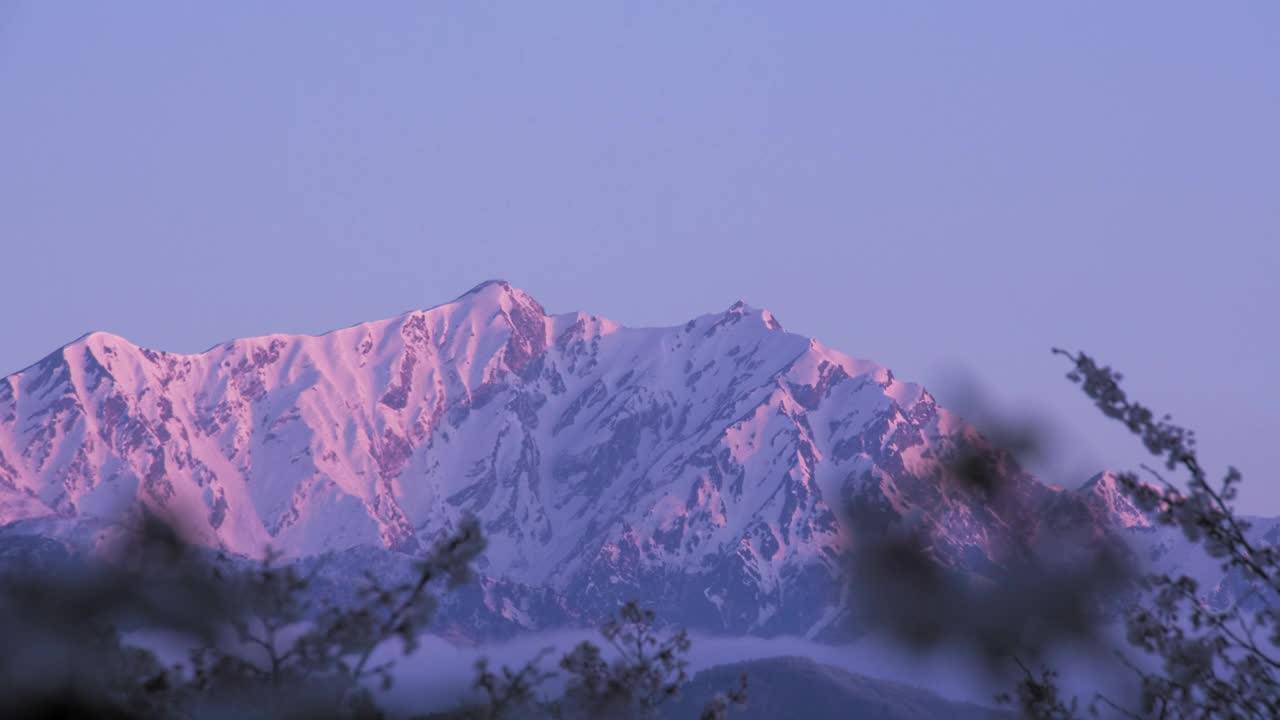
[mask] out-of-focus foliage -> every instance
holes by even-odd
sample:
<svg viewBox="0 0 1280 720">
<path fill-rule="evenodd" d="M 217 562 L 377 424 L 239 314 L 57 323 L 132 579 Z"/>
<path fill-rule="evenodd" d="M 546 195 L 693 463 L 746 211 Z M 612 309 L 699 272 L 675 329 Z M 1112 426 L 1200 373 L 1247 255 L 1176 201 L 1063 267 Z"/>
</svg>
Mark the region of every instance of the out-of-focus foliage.
<svg viewBox="0 0 1280 720">
<path fill-rule="evenodd" d="M 207 718 L 379 717 L 369 689 L 370 682 L 391 683 L 390 665 L 369 663 L 374 650 L 387 640 L 399 637 L 410 650 L 430 619 L 436 603 L 431 589 L 439 580 L 453 586 L 468 579 L 471 563 L 485 547 L 477 520 L 468 517 L 421 560 L 415 583 L 387 587 L 370 577 L 365 602 L 352 607 L 314 606 L 306 592 L 310 580 L 287 565 L 277 566 L 272 553 L 257 569 L 246 573 L 186 543 L 174 526 L 142 511 L 138 527 L 129 528 L 106 562 L 83 562 L 56 556 L 38 566 L 10 566 L 0 588 L 0 620 L 7 651 L 0 654 L 0 707 L 5 717 L 174 717 Z M 122 628 L 160 632 L 177 644 L 192 647 L 188 661 L 164 667 L 152 652 L 121 643 Z"/>
<path fill-rule="evenodd" d="M 1078 533 L 1087 516 L 1076 516 L 1058 526 L 1045 521 L 1042 504 L 1049 491 L 1027 481 L 1016 460 L 1041 453 L 1046 441 L 1041 428 L 1001 420 L 997 415 L 979 407 L 985 438 L 952 448 L 941 458 L 935 480 L 959 510 L 953 518 L 930 517 L 924 509 L 891 507 L 875 494 L 854 496 L 846 507 L 851 543 L 848 579 L 854 623 L 860 629 L 885 633 L 911 651 L 957 650 L 998 675 L 1016 654 L 1039 656 L 1066 643 L 1092 650 L 1102 643 L 1103 628 L 1114 615 L 1117 600 L 1133 590 L 1136 570 L 1128 549 L 1118 538 L 1081 538 Z M 978 544 L 984 537 L 964 534 L 965 512 L 992 514 L 991 524 L 1008 524 L 1010 541 L 967 556 L 956 537 Z"/>
<path fill-rule="evenodd" d="M 65 553 L 55 542 L 33 539 L 20 557 L 7 563 L 0 584 L 0 633 L 5 651 L 0 653 L 0 717 L 143 717 L 163 715 L 175 691 L 174 669 L 163 667 L 152 653 L 123 645 L 117 629 L 143 626 L 162 628 L 201 643 L 216 643 L 220 620 L 238 615 L 243 606 L 206 564 L 193 562 L 187 545 L 173 528 L 145 512 L 123 534 L 110 564 L 83 563 Z"/>
<path fill-rule="evenodd" d="M 1143 578 L 1141 600 L 1128 609 L 1125 618 L 1127 649 L 1120 653 L 1141 685 L 1140 706 L 1130 707 L 1100 695 L 1091 704 L 1131 717 L 1182 718 L 1280 718 L 1280 627 L 1280 550 L 1272 543 L 1249 537 L 1249 522 L 1239 516 L 1234 505 L 1243 476 L 1233 467 L 1214 483 L 1196 455 L 1194 433 L 1130 399 L 1120 386 L 1122 376 L 1085 354 L 1054 350 L 1074 363 L 1067 377 L 1080 386 L 1105 416 L 1119 421 L 1161 460 L 1165 471 L 1183 475 L 1181 486 L 1155 469 L 1147 468 L 1150 483 L 1129 472 L 1118 476 L 1120 486 L 1136 505 L 1161 525 L 1179 529 L 1187 540 L 1218 561 L 1223 575 L 1237 575 L 1249 589 L 1225 609 L 1209 603 L 1196 580 L 1185 575 L 1149 574 Z M 1031 716 L 1052 718 L 1076 716 L 1076 704 L 1057 700 L 1046 703 L 1021 703 Z M 1055 677 L 1051 674 L 1035 678 L 1028 670 L 1018 696 L 1056 694 Z"/>
<path fill-rule="evenodd" d="M 313 579 L 272 553 L 250 570 L 185 542 L 176 527 L 142 511 L 105 562 L 77 560 L 54 542 L 31 537 L 23 551 L 5 559 L 6 574 L 0 580 L 0 633 L 6 648 L 0 655 L 0 718 L 187 718 L 194 720 L 305 718 L 382 719 L 373 689 L 391 687 L 396 657 L 380 650 L 390 641 L 398 642 L 405 654 L 415 650 L 437 607 L 437 593 L 465 583 L 485 546 L 478 521 L 468 516 L 419 560 L 413 581 L 389 585 L 371 574 L 358 602 L 350 605 L 329 604 L 308 591 Z M 497 718 L 647 718 L 685 682 L 689 639 L 683 631 L 659 635 L 654 612 L 629 603 L 601 632 L 610 652 L 586 641 L 561 658 L 560 669 L 567 679 L 562 696 L 550 699 L 543 684 L 557 674 L 539 669 L 545 652 L 520 671 L 493 672 L 481 661 L 475 686 L 485 700 L 446 716 Z M 121 642 L 121 631 L 141 630 L 188 649 L 186 660 L 166 666 L 153 652 Z M 708 703 L 709 718 L 722 718 L 729 705 L 745 701 L 744 689 L 734 689 Z"/>
<path fill-rule="evenodd" d="M 559 672 L 547 671 L 540 667 L 551 650 L 544 650 L 518 670 L 505 666 L 495 673 L 484 659 L 477 662 L 475 688 L 483 693 L 485 701 L 443 716 L 460 720 L 495 720 L 499 718 L 545 718 L 549 720 L 591 720 L 602 718 L 625 720 L 645 720 L 657 717 L 659 708 L 677 696 L 688 679 L 686 655 L 692 643 L 683 629 L 662 635 L 656 627 L 656 613 L 632 602 L 624 605 L 617 615 L 599 630 L 605 647 L 584 640 L 559 659 Z M 700 716 L 703 720 L 724 720 L 732 706 L 746 704 L 747 690 L 745 675 L 737 685 L 716 693 L 705 705 Z M 539 692 L 549 681 L 564 679 L 564 691 L 552 700 Z"/>
<path fill-rule="evenodd" d="M 908 647 L 920 650 L 956 646 L 973 652 L 980 661 L 994 666 L 1018 652 L 1039 654 L 1063 642 L 1097 644 L 1109 602 L 1128 586 L 1132 571 L 1124 556 L 1106 545 L 1068 562 L 1046 563 L 1033 556 L 1012 559 L 993 579 L 976 579 L 961 570 L 947 567 L 936 558 L 929 535 L 900 522 L 885 522 L 883 514 L 867 513 L 855 505 L 850 512 L 855 545 L 850 584 L 859 625 L 889 632 Z"/>
<path fill-rule="evenodd" d="M 852 505 L 850 526 L 854 536 L 851 589 L 861 624 L 888 631 L 909 648 L 966 647 L 995 673 L 1012 664 L 1021 679 L 1013 691 L 997 698 L 1018 708 L 1026 717 L 1063 720 L 1089 714 L 1136 718 L 1280 718 L 1280 611 L 1280 552 L 1273 543 L 1254 537 L 1234 506 L 1242 474 L 1230 468 L 1217 483 L 1211 481 L 1196 454 L 1193 433 L 1128 398 L 1120 386 L 1121 376 L 1086 355 L 1055 350 L 1074 364 L 1067 378 L 1079 385 L 1105 416 L 1122 422 L 1163 465 L 1163 471 L 1145 468 L 1149 481 L 1129 472 L 1115 478 L 1122 493 L 1156 525 L 1174 528 L 1220 564 L 1222 576 L 1242 590 L 1227 602 L 1212 602 L 1195 578 L 1137 572 L 1122 542 L 1097 542 L 1081 548 L 1070 536 L 1062 538 L 1063 558 L 1034 553 L 1015 555 L 980 581 L 940 560 L 930 537 L 908 517 L 881 507 Z M 1005 502 L 1010 491 L 1004 467 L 1004 441 L 1017 450 L 1040 448 L 1036 434 L 1005 426 L 988 433 L 992 445 L 960 451 L 945 464 L 943 481 L 993 505 Z M 1065 646 L 1107 650 L 1132 672 L 1134 692 L 1120 698 L 1097 692 L 1082 699 L 1063 689 L 1068 685 L 1047 659 Z M 1126 641 L 1116 648 L 1104 628 L 1122 622 Z M 1176 471 L 1184 476 L 1180 483 L 1161 474 Z"/>
</svg>

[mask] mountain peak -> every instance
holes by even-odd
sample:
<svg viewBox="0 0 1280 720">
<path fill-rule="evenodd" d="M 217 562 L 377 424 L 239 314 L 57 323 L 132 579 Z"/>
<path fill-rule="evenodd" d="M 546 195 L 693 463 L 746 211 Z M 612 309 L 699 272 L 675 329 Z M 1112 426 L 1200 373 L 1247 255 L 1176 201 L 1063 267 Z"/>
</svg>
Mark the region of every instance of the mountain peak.
<svg viewBox="0 0 1280 720">
<path fill-rule="evenodd" d="M 752 317 L 757 318 L 770 330 L 783 330 L 782 326 L 769 310 L 755 307 L 740 298 L 721 314 L 721 317 L 732 318 Z"/>
<path fill-rule="evenodd" d="M 508 313 L 522 313 L 545 317 L 545 311 L 540 303 L 530 295 L 504 279 L 491 279 L 477 285 L 454 300 L 452 304 L 466 304 L 478 307 L 488 307 Z"/>
<path fill-rule="evenodd" d="M 1125 528 L 1152 526 L 1151 520 L 1136 506 L 1122 487 L 1115 472 L 1105 471 L 1095 475 L 1083 484 L 1077 492 L 1083 494 L 1087 501 L 1091 501 L 1103 511 L 1114 522 Z"/>
<path fill-rule="evenodd" d="M 86 333 L 70 343 L 70 345 L 95 343 L 110 342 L 128 342 L 125 338 L 110 332 L 95 330 Z"/>
<path fill-rule="evenodd" d="M 523 292 L 516 289 L 505 279 L 489 279 L 478 284 L 458 297 L 457 301 L 467 297 L 484 293 L 487 291 L 492 292 Z"/>
</svg>

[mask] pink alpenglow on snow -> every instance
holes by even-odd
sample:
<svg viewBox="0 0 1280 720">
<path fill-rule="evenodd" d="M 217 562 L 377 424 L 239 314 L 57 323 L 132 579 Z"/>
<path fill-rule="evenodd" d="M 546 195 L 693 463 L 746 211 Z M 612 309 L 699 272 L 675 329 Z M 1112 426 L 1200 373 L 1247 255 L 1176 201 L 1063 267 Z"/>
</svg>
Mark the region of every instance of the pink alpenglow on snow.
<svg viewBox="0 0 1280 720">
<path fill-rule="evenodd" d="M 316 336 L 275 335 L 232 341 L 191 356 L 140 348 L 114 335 L 93 332 L 0 382 L 0 521 L 47 534 L 94 538 L 102 524 L 138 502 L 182 520 L 198 543 L 257 557 L 269 545 L 294 558 L 364 547 L 409 551 L 422 548 L 469 511 L 482 519 L 490 544 L 480 570 L 494 587 L 536 588 L 579 605 L 608 604 L 644 589 L 684 599 L 698 626 L 815 635 L 838 617 L 843 591 L 836 579 L 846 538 L 839 518 L 846 504 L 859 498 L 895 515 L 916 517 L 933 529 L 941 554 L 960 564 L 1004 558 L 1029 542 L 1011 529 L 1026 523 L 979 506 L 936 480 L 941 455 L 981 439 L 919 386 L 897 380 L 889 370 L 786 331 L 770 313 L 741 303 L 675 327 L 631 328 L 585 313 L 549 315 L 537 301 L 506 282 L 492 280 L 445 304 Z M 1011 465 L 1007 474 L 1023 503 L 1008 512 L 1030 513 L 1067 493 L 1049 489 Z M 1080 492 L 1126 527 L 1140 523 L 1105 487 L 1095 482 Z M 528 615 L 527 598 L 502 611 L 510 619 Z"/>
</svg>

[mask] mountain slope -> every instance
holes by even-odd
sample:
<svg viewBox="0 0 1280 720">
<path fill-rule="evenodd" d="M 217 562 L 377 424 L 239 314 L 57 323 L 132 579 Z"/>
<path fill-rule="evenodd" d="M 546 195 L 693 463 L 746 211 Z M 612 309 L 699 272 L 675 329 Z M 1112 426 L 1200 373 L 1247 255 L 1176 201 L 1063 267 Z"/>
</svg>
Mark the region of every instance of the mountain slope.
<svg viewBox="0 0 1280 720">
<path fill-rule="evenodd" d="M 42 534 L 76 531 L 92 538 L 102 523 L 139 501 L 182 520 L 197 541 L 253 557 L 270 545 L 295 558 L 372 546 L 411 552 L 448 530 L 465 511 L 481 517 L 491 542 L 482 567 L 485 607 L 519 627 L 543 626 L 554 616 L 591 620 L 606 616 L 626 597 L 649 598 L 680 607 L 685 624 L 718 630 L 819 635 L 843 609 L 840 563 L 847 540 L 840 516 L 851 501 L 893 516 L 909 516 L 931 531 L 941 559 L 980 574 L 1032 550 L 1044 506 L 1080 504 L 1007 466 L 1008 492 L 992 503 L 946 481 L 938 458 L 980 441 L 975 432 L 937 406 L 930 394 L 873 363 L 854 359 L 783 329 L 770 313 L 741 304 L 676 327 L 633 329 L 582 312 L 548 316 L 537 301 L 503 281 L 484 283 L 450 303 L 313 337 L 275 335 L 229 342 L 194 356 L 157 352 L 101 332 L 88 335 L 0 382 L 0 519 Z"/>
<path fill-rule="evenodd" d="M 730 715 L 737 720 L 771 720 L 775 718 L 800 717 L 809 720 L 926 720 L 930 718 L 953 720 L 991 720 L 1016 718 L 1016 713 L 950 700 L 924 689 L 854 674 L 841 669 L 800 657 L 778 657 L 717 666 L 698 673 L 681 691 L 681 695 L 662 711 L 661 717 L 673 719 L 697 717 L 706 698 L 734 685 L 744 672 L 749 680 L 749 700 L 745 708 L 735 709 Z"/>
</svg>

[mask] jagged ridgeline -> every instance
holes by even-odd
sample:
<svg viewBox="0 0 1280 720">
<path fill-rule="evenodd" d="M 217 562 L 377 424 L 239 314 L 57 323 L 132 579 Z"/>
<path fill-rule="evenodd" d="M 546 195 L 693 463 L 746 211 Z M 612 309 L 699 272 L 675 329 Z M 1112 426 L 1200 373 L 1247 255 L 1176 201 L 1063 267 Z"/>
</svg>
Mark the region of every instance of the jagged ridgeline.
<svg viewBox="0 0 1280 720">
<path fill-rule="evenodd" d="M 888 517 L 906 517 L 927 531 L 939 560 L 967 573 L 990 574 L 1038 549 L 1043 529 L 1069 518 L 1088 526 L 1141 523 L 1104 477 L 1073 493 L 1044 486 L 1005 459 L 999 469 L 1005 489 L 996 500 L 951 482 L 944 471 L 947 456 L 982 442 L 976 432 L 938 405 L 923 388 L 783 328 L 769 312 L 740 303 L 675 327 L 631 328 L 585 313 L 548 315 L 536 300 L 505 282 L 495 280 L 443 305 L 316 336 L 276 335 L 232 341 L 193 356 L 145 349 L 106 333 L 92 333 L 0 382 L 0 518 L 5 536 L 43 535 L 89 549 L 110 532 L 110 521 L 138 501 L 181 522 L 197 543 L 254 558 L 269 545 L 298 560 L 337 551 L 325 572 L 336 590 L 345 572 L 409 572 L 408 556 L 452 529 L 464 511 L 480 517 L 489 542 L 477 583 L 451 600 L 443 618 L 482 636 L 601 620 L 628 598 L 661 608 L 665 620 L 700 630 L 828 637 L 847 628 L 844 509 L 853 503 Z"/>
</svg>

